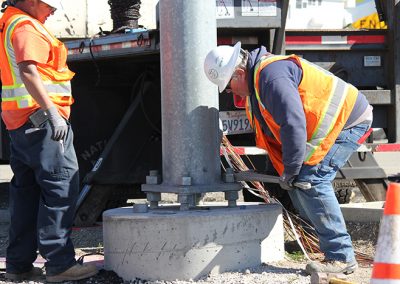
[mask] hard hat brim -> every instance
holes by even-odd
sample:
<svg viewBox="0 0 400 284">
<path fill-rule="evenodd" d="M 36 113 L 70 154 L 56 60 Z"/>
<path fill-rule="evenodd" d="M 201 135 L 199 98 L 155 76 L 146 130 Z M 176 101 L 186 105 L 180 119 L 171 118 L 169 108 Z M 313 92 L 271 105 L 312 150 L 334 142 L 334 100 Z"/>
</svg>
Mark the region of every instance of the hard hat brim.
<svg viewBox="0 0 400 284">
<path fill-rule="evenodd" d="M 230 81 L 235 69 L 237 60 L 239 56 L 241 48 L 241 43 L 239 40 L 234 46 L 234 50 L 230 59 L 226 66 L 226 80 L 225 80 L 218 85 L 219 93 L 222 93 L 225 89 Z"/>
<path fill-rule="evenodd" d="M 61 4 L 61 1 L 59 0 L 42 0 L 42 2 L 43 2 L 54 8 L 58 10 L 61 10 L 63 8 Z"/>
</svg>

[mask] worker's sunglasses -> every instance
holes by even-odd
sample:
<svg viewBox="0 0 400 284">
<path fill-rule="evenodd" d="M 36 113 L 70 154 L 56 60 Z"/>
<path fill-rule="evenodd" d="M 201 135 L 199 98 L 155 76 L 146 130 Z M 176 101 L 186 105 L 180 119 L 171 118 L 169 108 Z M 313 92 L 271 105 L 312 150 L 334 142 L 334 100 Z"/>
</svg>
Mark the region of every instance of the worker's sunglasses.
<svg viewBox="0 0 400 284">
<path fill-rule="evenodd" d="M 53 13 L 58 9 L 51 6 L 44 2 L 40 1 L 42 4 L 46 5 L 46 7 L 50 10 L 51 14 L 55 14 Z"/>
<path fill-rule="evenodd" d="M 232 80 L 233 80 L 237 81 L 239 77 L 239 76 L 236 72 L 236 70 L 235 70 L 231 77 L 231 79 L 228 84 L 226 88 L 225 87 L 225 91 L 226 93 L 230 93 L 234 92 L 232 90 L 231 84 Z"/>
</svg>

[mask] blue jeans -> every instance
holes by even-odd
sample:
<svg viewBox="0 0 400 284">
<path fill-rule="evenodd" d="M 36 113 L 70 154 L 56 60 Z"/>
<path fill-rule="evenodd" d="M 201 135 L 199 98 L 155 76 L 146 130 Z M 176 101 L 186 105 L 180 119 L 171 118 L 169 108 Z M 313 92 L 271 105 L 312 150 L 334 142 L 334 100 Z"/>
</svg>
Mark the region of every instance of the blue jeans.
<svg viewBox="0 0 400 284">
<path fill-rule="evenodd" d="M 320 248 L 327 260 L 336 260 L 344 262 L 350 262 L 355 260 L 351 239 L 347 231 L 345 223 L 332 184 L 337 172 L 347 161 L 360 145 L 356 142 L 366 133 L 370 126 L 369 124 L 360 124 L 348 129 L 342 130 L 329 152 L 319 164 L 313 166 L 307 165 L 303 165 L 297 179 L 297 181 L 311 182 L 312 188 L 308 190 L 295 189 L 289 192 L 290 197 L 295 207 L 299 212 L 302 217 L 310 221 L 314 227 L 319 238 Z"/>
<path fill-rule="evenodd" d="M 47 121 L 40 129 L 30 133 L 24 131 L 31 129 L 31 125 L 28 123 L 18 129 L 9 131 L 11 147 L 10 165 L 14 174 L 10 184 L 10 210 L 11 220 L 9 232 L 9 244 L 6 255 L 6 270 L 10 273 L 23 273 L 31 270 L 37 255 L 37 248 L 46 261 L 46 275 L 53 275 L 63 272 L 75 264 L 75 252 L 70 237 L 79 189 L 78 163 L 73 145 L 73 133 L 70 128 L 63 144 L 50 138 L 52 131 Z"/>
</svg>

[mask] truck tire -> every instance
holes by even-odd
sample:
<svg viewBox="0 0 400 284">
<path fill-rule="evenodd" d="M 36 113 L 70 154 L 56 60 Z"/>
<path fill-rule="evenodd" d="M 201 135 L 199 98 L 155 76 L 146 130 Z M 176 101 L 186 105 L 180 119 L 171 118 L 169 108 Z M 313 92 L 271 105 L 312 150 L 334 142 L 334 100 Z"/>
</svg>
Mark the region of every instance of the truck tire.
<svg viewBox="0 0 400 284">
<path fill-rule="evenodd" d="M 346 204 L 350 202 L 351 196 L 353 191 L 352 188 L 348 187 L 349 188 L 335 188 L 335 194 L 337 199 L 340 205 L 341 204 Z"/>
<path fill-rule="evenodd" d="M 93 185 L 90 190 L 85 199 L 81 205 L 78 209 L 75 216 L 74 223 L 74 227 L 84 227 L 93 226 L 105 208 L 111 194 L 112 190 L 112 186 L 102 185 Z"/>
<path fill-rule="evenodd" d="M 273 190 L 270 190 L 270 195 L 278 199 L 284 207 L 286 209 L 292 212 L 296 211 L 287 192 L 283 190 L 277 185 L 266 186 L 270 189 L 273 188 Z M 336 183 L 334 184 L 335 194 L 339 204 L 345 204 L 350 202 L 351 196 L 353 191 L 351 186 L 346 185 L 346 188 L 342 185 L 337 185 Z M 244 189 L 243 192 L 243 197 L 245 202 L 264 202 L 264 200 L 252 194 L 248 190 Z"/>
<path fill-rule="evenodd" d="M 133 184 L 135 185 L 93 185 L 84 201 L 76 213 L 74 221 L 74 226 L 79 227 L 84 227 L 91 226 L 98 221 L 101 221 L 102 212 L 109 209 L 126 206 L 127 204 L 127 199 L 145 198 L 144 193 L 140 191 L 140 185 Z"/>
<path fill-rule="evenodd" d="M 353 188 L 357 186 L 355 182 L 353 180 L 337 179 L 339 180 L 334 180 L 332 184 L 335 191 L 335 194 L 339 204 L 346 204 L 350 202 L 353 192 Z"/>
</svg>

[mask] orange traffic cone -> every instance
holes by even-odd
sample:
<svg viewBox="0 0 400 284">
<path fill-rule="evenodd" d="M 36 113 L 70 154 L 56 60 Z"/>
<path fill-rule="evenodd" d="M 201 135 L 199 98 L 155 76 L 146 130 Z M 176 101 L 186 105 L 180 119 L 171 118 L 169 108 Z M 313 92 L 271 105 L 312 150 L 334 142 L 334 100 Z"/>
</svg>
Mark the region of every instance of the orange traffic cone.
<svg viewBox="0 0 400 284">
<path fill-rule="evenodd" d="M 390 183 L 387 192 L 384 213 L 381 221 L 378 239 L 371 280 L 371 284 L 400 284 L 400 183 Z"/>
</svg>

